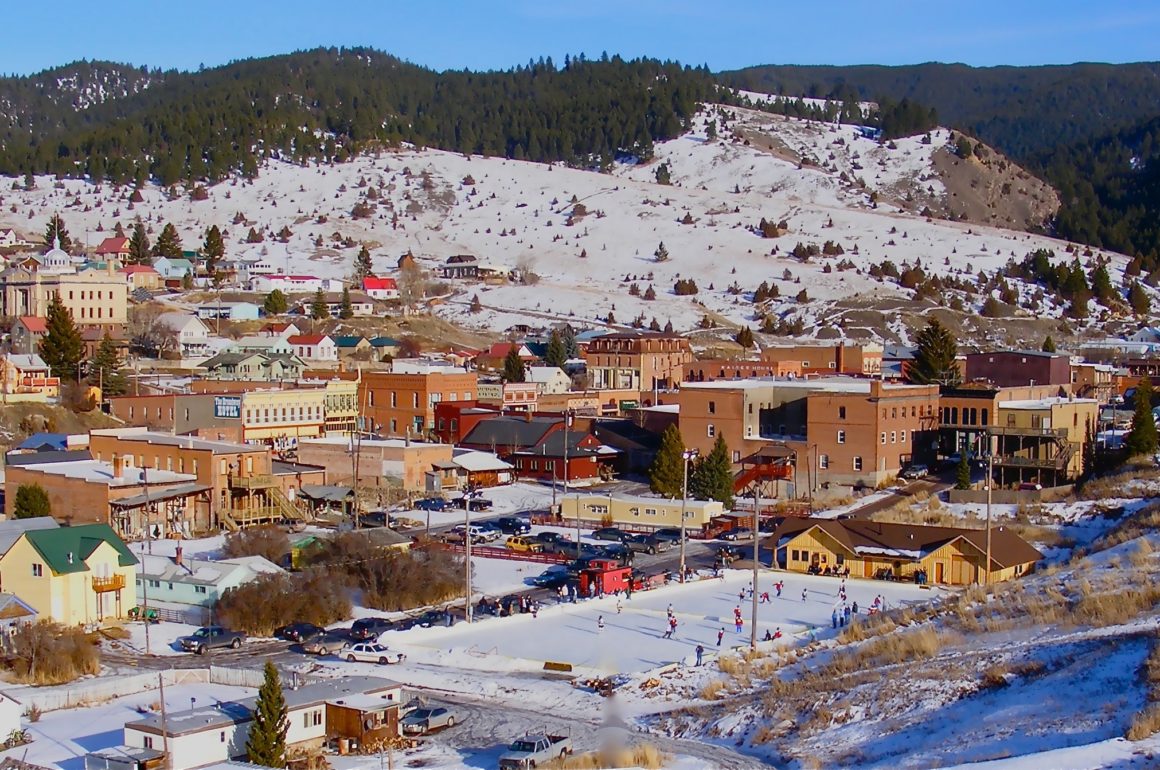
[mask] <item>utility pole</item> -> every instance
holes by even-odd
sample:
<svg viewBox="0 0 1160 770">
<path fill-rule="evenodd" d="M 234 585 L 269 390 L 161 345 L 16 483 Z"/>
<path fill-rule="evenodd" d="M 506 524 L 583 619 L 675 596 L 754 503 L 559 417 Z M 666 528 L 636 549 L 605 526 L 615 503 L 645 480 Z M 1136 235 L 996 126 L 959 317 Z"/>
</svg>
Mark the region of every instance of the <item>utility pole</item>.
<svg viewBox="0 0 1160 770">
<path fill-rule="evenodd" d="M 680 529 L 680 536 L 679 581 L 684 584 L 686 572 L 686 519 L 688 475 L 689 462 L 700 454 L 697 449 L 686 449 L 682 454 L 683 467 L 682 486 L 682 497 Z"/>
<path fill-rule="evenodd" d="M 754 487 L 753 550 L 751 623 L 750 640 L 751 649 L 756 650 L 757 642 L 758 595 L 759 553 L 759 526 L 760 520 L 759 516 L 760 504 L 760 483 L 755 480 Z"/>
<path fill-rule="evenodd" d="M 158 678 L 163 739 L 163 750 L 165 754 L 165 767 L 171 770 L 173 766 L 168 737 L 167 720 L 167 711 L 165 702 L 164 683 L 164 679 L 163 672 L 158 672 Z"/>
<path fill-rule="evenodd" d="M 983 579 L 984 585 L 989 585 L 989 575 L 991 563 L 992 541 L 992 498 L 993 476 L 993 443 L 988 436 L 987 469 L 986 488 L 987 492 L 986 509 L 986 554 Z"/>
</svg>

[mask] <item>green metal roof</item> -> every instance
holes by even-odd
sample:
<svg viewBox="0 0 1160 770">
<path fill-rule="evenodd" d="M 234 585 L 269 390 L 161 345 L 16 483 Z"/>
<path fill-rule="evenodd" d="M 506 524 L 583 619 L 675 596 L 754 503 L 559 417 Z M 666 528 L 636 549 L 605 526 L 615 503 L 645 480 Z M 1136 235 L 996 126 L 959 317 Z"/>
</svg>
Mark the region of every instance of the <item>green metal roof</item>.
<svg viewBox="0 0 1160 770">
<path fill-rule="evenodd" d="M 108 525 L 95 523 L 75 526 L 64 526 L 54 529 L 32 530 L 24 534 L 55 575 L 89 571 L 85 561 L 103 542 L 107 542 L 119 552 L 118 562 L 121 567 L 135 565 L 138 561 L 127 546 Z"/>
</svg>

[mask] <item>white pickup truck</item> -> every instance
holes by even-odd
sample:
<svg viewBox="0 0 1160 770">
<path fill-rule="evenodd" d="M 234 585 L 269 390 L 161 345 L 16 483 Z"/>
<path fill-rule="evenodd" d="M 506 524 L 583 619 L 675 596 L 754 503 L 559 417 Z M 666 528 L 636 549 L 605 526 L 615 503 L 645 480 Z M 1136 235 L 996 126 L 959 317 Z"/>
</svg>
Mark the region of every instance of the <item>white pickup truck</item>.
<svg viewBox="0 0 1160 770">
<path fill-rule="evenodd" d="M 499 757 L 499 770 L 528 770 L 556 759 L 561 759 L 572 752 L 572 741 L 570 736 L 541 734 L 539 735 L 527 735 L 512 742 L 505 753 Z"/>
</svg>

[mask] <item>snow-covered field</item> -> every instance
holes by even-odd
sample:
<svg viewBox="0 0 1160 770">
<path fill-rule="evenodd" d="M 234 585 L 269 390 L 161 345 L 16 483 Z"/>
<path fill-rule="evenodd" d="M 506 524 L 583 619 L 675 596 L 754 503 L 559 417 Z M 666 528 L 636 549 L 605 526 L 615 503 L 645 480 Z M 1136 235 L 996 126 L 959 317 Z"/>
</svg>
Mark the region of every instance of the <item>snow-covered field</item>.
<svg viewBox="0 0 1160 770">
<path fill-rule="evenodd" d="M 600 326 L 611 311 L 619 325 L 638 317 L 689 330 L 708 310 L 736 323 L 755 324 L 755 308 L 744 295 L 765 280 L 781 292 L 769 310 L 841 321 L 822 304 L 799 305 L 794 298 L 804 288 L 810 300 L 856 299 L 888 304 L 910 295 L 896 284 L 868 278 L 865 269 L 888 258 L 900 268 L 920 262 L 928 273 L 968 277 L 995 270 L 1037 248 L 1051 248 L 1064 260 L 1064 244 L 1045 237 L 961 223 L 929 221 L 888 202 L 900 184 L 916 184 L 936 196 L 942 194 L 931 167 L 931 153 L 948 141 L 948 131 L 934 131 L 932 145 L 916 139 L 897 140 L 896 150 L 859 137 L 854 127 L 812 123 L 731 107 L 735 125 L 773 137 L 796 156 L 814 158 L 819 165 L 800 166 L 771 152 L 730 139 L 707 140 L 705 126 L 716 108 L 710 108 L 690 134 L 657 146 L 655 160 L 643 165 L 617 165 L 610 174 L 428 150 L 403 150 L 360 157 L 343 165 L 303 167 L 277 161 L 267 164 L 254 182 L 238 180 L 209 188 L 207 201 L 194 201 L 154 188 L 143 189 L 144 202 L 129 205 L 129 189 L 41 177 L 31 192 L 0 181 L 0 223 L 37 236 L 49 216 L 58 209 L 77 240 L 92 248 L 120 222 L 127 227 L 138 216 L 157 234 L 163 222 L 173 221 L 188 248 L 198 245 L 206 228 L 215 223 L 227 231 L 227 257 L 263 256 L 283 271 L 333 277 L 350 275 L 357 247 L 342 247 L 342 237 L 371 244 L 377 272 L 391 274 L 398 256 L 409 250 L 429 269 L 454 254 L 475 253 L 483 264 L 506 270 L 525 267 L 540 276 L 537 287 L 450 281 L 452 293 L 434 312 L 465 324 L 495 330 L 536 319 Z M 799 242 L 821 246 L 827 240 L 841 245 L 845 255 L 801 261 L 787 254 Z M 762 219 L 788 221 L 788 235 L 765 240 L 750 230 Z M 674 281 L 692 277 L 701 291 L 691 298 L 673 295 Z M 372 216 L 354 220 L 350 212 L 374 188 Z M 632 282 L 643 292 L 652 284 L 659 298 L 653 302 L 628 294 Z M 662 162 L 671 168 L 672 185 L 658 185 L 654 173 Z M 1112 256 L 1112 283 L 1119 284 L 1125 259 Z M 244 243 L 251 227 L 267 236 L 263 244 Z M 652 255 L 663 240 L 671 258 L 659 264 Z M 477 293 L 485 310 L 472 315 L 468 304 Z M 877 209 L 868 200 L 874 190 L 883 194 Z M 284 244 L 273 237 L 285 227 L 291 232 Z M 837 270 L 838 260 L 847 260 L 855 269 Z M 1058 315 L 1060 307 L 1045 307 L 1042 315 Z"/>
<path fill-rule="evenodd" d="M 692 663 L 698 643 L 710 654 L 749 642 L 750 600 L 738 598 L 752 582 L 749 571 L 727 571 L 723 580 L 708 579 L 684 585 L 674 584 L 624 598 L 609 597 L 547 607 L 538 614 L 484 620 L 447 629 L 427 629 L 390 636 L 412 650 L 423 645 L 455 655 L 481 653 L 475 664 L 485 670 L 494 658 L 497 668 L 507 669 L 515 658 L 539 667 L 544 661 L 559 661 L 606 674 L 640 672 L 677 662 Z M 784 639 L 814 635 L 821 638 L 831 634 L 831 613 L 842 602 L 838 597 L 839 579 L 762 571 L 758 592 L 769 591 L 772 602 L 759 605 L 758 636 L 781 629 Z M 846 582 L 848 601 L 858 603 L 862 618 L 877 595 L 884 595 L 888 607 L 931 600 L 933 592 L 910 584 L 853 579 Z M 672 639 L 663 638 L 670 603 L 679 623 Z M 744 620 L 742 632 L 737 634 L 733 622 L 733 608 L 740 607 Z M 778 580 L 785 581 L 782 596 L 777 599 L 773 584 Z M 720 648 L 716 642 L 720 630 L 726 631 Z M 601 616 L 605 628 L 597 627 Z"/>
</svg>

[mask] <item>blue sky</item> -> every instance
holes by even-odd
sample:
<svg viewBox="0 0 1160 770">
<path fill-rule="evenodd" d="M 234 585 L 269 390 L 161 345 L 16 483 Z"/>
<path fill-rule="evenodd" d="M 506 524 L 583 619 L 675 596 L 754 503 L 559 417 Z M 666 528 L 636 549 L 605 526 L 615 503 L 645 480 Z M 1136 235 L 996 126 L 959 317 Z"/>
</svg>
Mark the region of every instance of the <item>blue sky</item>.
<svg viewBox="0 0 1160 770">
<path fill-rule="evenodd" d="M 1122 62 L 1160 59 L 1160 3 L 1155 0 L 879 0 L 733 0 L 460 0 L 340 0 L 286 0 L 263 2 L 252 0 L 58 0 L 49 4 L 14 2 L 4 4 L 6 40 L 0 48 L 0 73 L 27 74 L 78 59 L 107 59 L 154 67 L 188 69 L 323 45 L 370 45 L 434 69 L 501 69 L 549 55 L 561 62 L 565 53 L 646 55 L 726 69 L 765 63 L 840 64 L 869 63 L 900 64 L 930 61 L 963 62 L 974 65 L 1068 63 L 1076 61 Z"/>
</svg>

